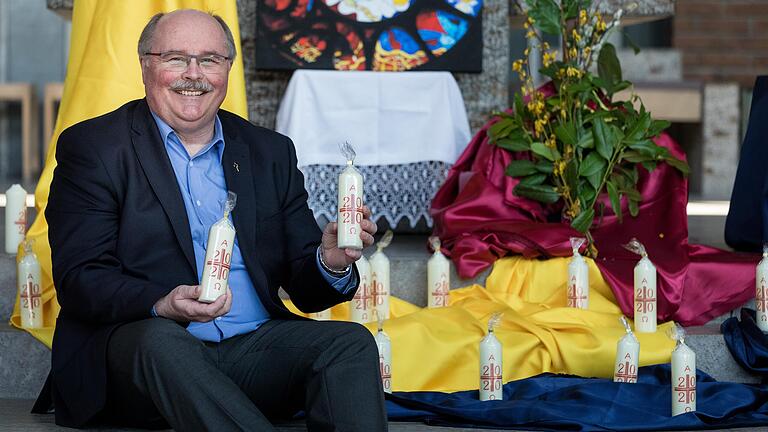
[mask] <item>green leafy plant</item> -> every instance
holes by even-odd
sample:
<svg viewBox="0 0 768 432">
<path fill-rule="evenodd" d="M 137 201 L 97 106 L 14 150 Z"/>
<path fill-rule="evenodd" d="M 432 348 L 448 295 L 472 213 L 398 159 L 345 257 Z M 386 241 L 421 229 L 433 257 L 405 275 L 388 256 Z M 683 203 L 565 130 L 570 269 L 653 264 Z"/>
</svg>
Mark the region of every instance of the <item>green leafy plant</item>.
<svg viewBox="0 0 768 432">
<path fill-rule="evenodd" d="M 686 163 L 670 154 L 669 150 L 654 143 L 653 139 L 669 126 L 669 122 L 652 118 L 636 95 L 625 101 L 615 100 L 616 93 L 631 87 L 631 83 L 623 79 L 620 65 L 614 46 L 607 42 L 608 35 L 617 28 L 623 11 L 619 9 L 607 22 L 591 0 L 527 0 L 516 5 L 526 17 L 525 27 L 530 46 L 536 47 L 541 55 L 540 73 L 551 80 L 536 89 L 531 75 L 527 49 L 524 58 L 513 62 L 512 69 L 518 73 L 523 84 L 520 92 L 515 94 L 513 111 L 496 114 L 498 121 L 489 128 L 490 143 L 512 152 L 523 152 L 528 157 L 518 157 L 506 167 L 506 174 L 520 180 L 513 190 L 516 195 L 548 204 L 563 202 L 563 216 L 578 231 L 586 234 L 590 245 L 589 253 L 594 257 L 598 253 L 589 230 L 604 211 L 598 197 L 607 192 L 613 212 L 622 221 L 622 199 L 626 199 L 630 216 L 637 216 L 642 197 L 637 189 L 639 165 L 650 171 L 660 163 L 668 163 L 686 176 L 690 170 Z M 562 52 L 552 49 L 543 37 L 545 33 L 561 39 Z M 596 56 L 596 73 L 592 72 Z"/>
</svg>

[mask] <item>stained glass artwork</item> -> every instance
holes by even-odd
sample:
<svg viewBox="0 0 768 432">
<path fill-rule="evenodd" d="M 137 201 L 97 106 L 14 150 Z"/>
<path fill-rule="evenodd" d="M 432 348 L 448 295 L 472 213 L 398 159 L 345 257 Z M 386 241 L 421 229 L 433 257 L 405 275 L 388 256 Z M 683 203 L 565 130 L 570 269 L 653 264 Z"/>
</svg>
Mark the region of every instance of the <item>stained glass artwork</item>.
<svg viewBox="0 0 768 432">
<path fill-rule="evenodd" d="M 257 68 L 272 70 L 305 68 L 313 69 L 397 71 L 418 70 L 444 70 L 462 72 L 481 72 L 482 63 L 482 12 L 483 0 L 262 0 L 257 9 L 257 35 L 256 60 Z"/>
</svg>

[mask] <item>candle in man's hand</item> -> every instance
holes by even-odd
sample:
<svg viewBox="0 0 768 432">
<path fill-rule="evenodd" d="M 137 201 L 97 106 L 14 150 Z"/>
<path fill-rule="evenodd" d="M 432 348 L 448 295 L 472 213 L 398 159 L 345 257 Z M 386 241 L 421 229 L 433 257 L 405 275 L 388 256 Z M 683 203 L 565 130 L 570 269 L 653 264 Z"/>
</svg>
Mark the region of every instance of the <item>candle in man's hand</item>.
<svg viewBox="0 0 768 432">
<path fill-rule="evenodd" d="M 201 290 L 198 300 L 210 304 L 227 291 L 228 283 L 236 231 L 229 219 L 229 215 L 236 205 L 236 193 L 228 192 L 227 199 L 224 204 L 223 217 L 211 226 L 209 232 L 204 265 L 201 281 Z"/>
<path fill-rule="evenodd" d="M 361 250 L 363 245 L 360 235 L 362 231 L 361 224 L 363 217 L 363 177 L 354 165 L 355 151 L 349 143 L 345 142 L 340 147 L 347 161 L 347 166 L 339 175 L 338 184 L 337 223 L 338 227 L 337 236 L 337 246 L 341 249 L 347 248 Z"/>
</svg>

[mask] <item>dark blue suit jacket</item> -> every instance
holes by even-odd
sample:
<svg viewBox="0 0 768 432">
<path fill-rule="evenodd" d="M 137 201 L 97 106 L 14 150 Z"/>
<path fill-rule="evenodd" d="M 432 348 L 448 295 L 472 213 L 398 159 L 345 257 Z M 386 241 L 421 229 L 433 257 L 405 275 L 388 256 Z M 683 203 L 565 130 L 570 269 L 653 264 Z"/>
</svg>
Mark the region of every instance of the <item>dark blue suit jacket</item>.
<svg viewBox="0 0 768 432">
<path fill-rule="evenodd" d="M 726 220 L 725 233 L 726 243 L 736 250 L 758 252 L 762 250 L 762 244 L 768 240 L 768 76 L 761 76 L 756 79 L 747 131 L 742 147 L 738 169 L 731 198 L 729 213 Z"/>
</svg>

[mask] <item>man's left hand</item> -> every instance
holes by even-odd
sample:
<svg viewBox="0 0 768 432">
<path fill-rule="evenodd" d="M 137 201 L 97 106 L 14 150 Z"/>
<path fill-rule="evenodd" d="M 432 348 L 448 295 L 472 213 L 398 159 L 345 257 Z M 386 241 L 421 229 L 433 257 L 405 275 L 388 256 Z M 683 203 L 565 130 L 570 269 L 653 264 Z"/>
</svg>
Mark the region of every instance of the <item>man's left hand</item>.
<svg viewBox="0 0 768 432">
<path fill-rule="evenodd" d="M 362 255 L 362 250 L 357 250 L 348 248 L 340 249 L 337 245 L 337 237 L 338 227 L 337 222 L 329 222 L 325 227 L 322 237 L 321 251 L 325 264 L 333 270 L 341 270 L 359 259 Z M 363 206 L 363 219 L 360 224 L 362 229 L 360 236 L 363 243 L 363 248 L 367 247 L 373 244 L 375 234 L 377 230 L 376 224 L 371 221 L 371 211 L 367 206 Z"/>
</svg>

